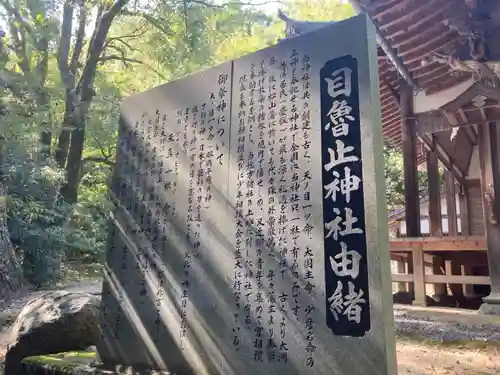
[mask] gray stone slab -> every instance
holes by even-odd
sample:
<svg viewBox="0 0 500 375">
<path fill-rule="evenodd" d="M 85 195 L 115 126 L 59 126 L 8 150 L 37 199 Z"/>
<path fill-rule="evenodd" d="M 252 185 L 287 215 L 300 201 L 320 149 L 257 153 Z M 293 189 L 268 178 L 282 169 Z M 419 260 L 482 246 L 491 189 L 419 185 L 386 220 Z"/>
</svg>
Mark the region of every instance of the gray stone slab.
<svg viewBox="0 0 500 375">
<path fill-rule="evenodd" d="M 361 16 L 279 44 L 273 47 L 234 61 L 233 107 L 231 149 L 231 158 L 238 151 L 240 132 L 234 129 L 242 115 L 248 115 L 252 93 L 248 87 L 239 87 L 240 81 L 251 81 L 252 69 L 255 73 L 256 91 L 263 76 L 265 90 L 264 109 L 276 104 L 276 120 L 274 124 L 266 123 L 263 136 L 259 137 L 258 120 L 251 131 L 252 121 L 245 121 L 246 130 L 255 139 L 244 138 L 246 174 L 248 171 L 248 154 L 258 154 L 261 137 L 267 145 L 264 152 L 264 188 L 254 190 L 255 197 L 250 208 L 254 214 L 249 216 L 247 198 L 243 197 L 243 216 L 265 221 L 263 232 L 269 234 L 269 208 L 275 206 L 276 235 L 273 247 L 265 246 L 262 257 L 257 254 L 258 246 L 244 247 L 246 261 L 250 258 L 253 270 L 252 295 L 240 305 L 250 305 L 254 316 L 262 315 L 262 321 L 245 322 L 245 312 L 241 311 L 235 324 L 242 348 L 230 359 L 242 374 L 245 369 L 254 368 L 247 372 L 300 374 L 304 373 L 375 374 L 395 373 L 394 340 L 392 332 L 392 306 L 389 288 L 389 267 L 384 189 L 381 149 L 380 114 L 374 38 L 371 25 Z M 325 202 L 321 197 L 327 194 L 323 173 L 327 162 L 321 158 L 325 147 L 338 151 L 333 140 L 326 137 L 333 129 L 326 130 L 325 111 L 323 94 L 331 88 L 324 83 L 321 71 L 333 63 L 340 69 L 345 62 L 338 60 L 354 60 L 359 86 L 359 116 L 359 121 L 345 120 L 351 128 L 358 126 L 358 149 L 354 150 L 362 158 L 361 184 L 359 192 L 365 192 L 347 204 L 338 198 L 331 209 L 355 208 L 364 198 L 365 234 L 365 258 L 357 279 L 365 278 L 364 297 L 366 301 L 361 310 L 369 312 L 361 317 L 361 324 L 351 324 L 345 319 L 327 322 L 331 303 L 326 301 L 334 294 L 338 282 L 324 273 L 332 273 L 329 257 L 340 252 L 340 241 L 349 242 L 341 238 L 328 245 L 324 241 Z M 277 296 L 287 293 L 289 298 L 283 303 L 285 312 L 268 313 L 269 303 L 265 301 L 263 314 L 257 312 L 255 276 L 259 271 L 257 264 L 259 258 L 263 258 L 263 273 L 275 272 L 277 276 L 273 286 Z M 232 168 L 230 175 L 229 193 L 232 205 L 237 206 L 238 182 L 244 177 Z M 266 344 L 274 332 L 278 349 L 266 349 Z M 285 350 L 279 350 L 280 342 L 286 342 L 288 362 L 279 362 Z M 274 177 L 269 174 L 269 157 L 277 161 Z M 276 188 L 275 204 L 269 204 L 269 189 Z M 344 139 L 346 147 L 356 147 L 356 142 L 348 144 L 351 134 Z M 297 181 L 299 198 L 296 204 L 293 198 Z M 256 334 L 255 327 L 264 327 L 263 337 Z M 278 225 L 284 214 L 288 220 L 287 225 Z M 358 95 L 358 86 L 352 85 L 352 96 Z M 261 207 L 253 203 L 262 197 L 265 201 Z M 294 228 L 297 224 L 299 238 L 294 241 Z M 276 130 L 274 137 L 268 135 L 270 126 Z M 367 332 L 362 332 L 355 326 L 364 324 Z M 286 78 L 282 80 L 283 66 L 287 66 Z M 286 333 L 282 339 L 280 331 L 284 324 Z M 263 285 L 266 295 L 270 292 L 269 285 Z M 312 230 L 308 236 L 305 229 L 309 224 Z M 311 200 L 303 199 L 306 192 L 310 194 Z M 286 196 L 286 204 L 281 206 L 282 196 Z M 262 338 L 264 345 L 263 351 L 258 347 Z M 276 82 L 269 83 L 269 77 L 276 77 Z M 309 282 L 313 284 L 312 293 L 308 290 Z M 293 121 L 296 109 L 300 117 Z M 306 72 L 312 79 L 303 79 Z M 342 292 L 349 293 L 346 284 Z M 293 83 L 294 68 L 297 82 Z M 293 249 L 299 250 L 296 259 Z M 255 108 L 260 106 L 256 97 Z M 300 296 L 292 298 L 299 290 Z M 312 270 L 313 278 L 307 273 Z"/>
<path fill-rule="evenodd" d="M 102 315 L 103 341 L 97 349 L 104 362 L 160 368 L 178 374 L 337 373 L 342 374 L 396 374 L 396 370 L 382 150 L 377 59 L 374 29 L 365 16 L 358 16 L 197 74 L 132 97 L 123 102 L 119 145 L 113 187 L 118 205 L 111 223 L 106 277 L 103 290 Z M 191 117 L 176 117 L 178 111 L 208 102 L 212 91 L 216 97 L 226 76 L 225 122 L 213 137 L 206 137 L 203 150 L 215 149 L 209 203 L 198 210 L 190 201 L 190 186 L 197 186 L 199 170 L 207 171 L 206 160 L 199 166 L 195 149 L 184 152 L 184 141 L 191 145 L 193 127 L 199 134 L 200 124 Z M 344 215 L 338 231 L 333 231 L 337 213 L 346 215 L 347 207 L 359 221 L 350 223 L 363 231 L 348 231 Z M 352 70 L 352 88 L 339 94 L 339 71 Z M 358 158 L 335 163 L 340 151 L 339 140 Z M 348 200 L 341 179 L 357 183 Z M 137 142 L 149 148 L 148 157 L 140 157 Z M 350 130 L 342 136 L 342 120 L 334 114 L 341 114 Z M 349 252 L 342 254 L 342 244 L 359 253 L 359 259 Z M 346 165 L 360 181 L 346 179 Z M 199 192 L 205 202 L 207 183 L 202 183 Z M 160 228 L 160 233 L 147 232 L 147 228 Z M 340 188 L 330 192 L 326 185 Z M 170 215 L 175 202 L 176 216 Z M 358 272 L 352 267 L 359 260 Z M 143 173 L 135 180 L 137 169 Z"/>
<path fill-rule="evenodd" d="M 209 70 L 128 98 L 122 104 L 120 133 L 115 172 L 112 189 L 117 205 L 110 227 L 110 235 L 103 295 L 101 325 L 103 329 L 103 343 L 98 347 L 101 357 L 105 362 L 166 368 L 176 373 L 217 373 L 220 368 L 220 358 L 209 351 L 207 347 L 212 341 L 211 333 L 201 317 L 210 317 L 210 328 L 216 329 L 225 322 L 214 312 L 218 304 L 219 292 L 225 285 L 225 275 L 219 271 L 220 249 L 228 249 L 225 238 L 218 234 L 219 227 L 223 226 L 229 155 L 229 115 L 231 62 Z"/>
</svg>

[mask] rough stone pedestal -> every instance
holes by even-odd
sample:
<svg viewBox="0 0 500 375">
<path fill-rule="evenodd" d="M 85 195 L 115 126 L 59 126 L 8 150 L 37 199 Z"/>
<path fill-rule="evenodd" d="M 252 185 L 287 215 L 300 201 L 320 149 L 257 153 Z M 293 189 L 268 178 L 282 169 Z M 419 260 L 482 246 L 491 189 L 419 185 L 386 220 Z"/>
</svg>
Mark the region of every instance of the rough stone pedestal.
<svg viewBox="0 0 500 375">
<path fill-rule="evenodd" d="M 493 293 L 488 296 L 489 297 L 484 297 L 483 300 L 484 303 L 480 306 L 479 313 L 487 315 L 496 315 L 500 316 L 500 293 Z"/>
</svg>

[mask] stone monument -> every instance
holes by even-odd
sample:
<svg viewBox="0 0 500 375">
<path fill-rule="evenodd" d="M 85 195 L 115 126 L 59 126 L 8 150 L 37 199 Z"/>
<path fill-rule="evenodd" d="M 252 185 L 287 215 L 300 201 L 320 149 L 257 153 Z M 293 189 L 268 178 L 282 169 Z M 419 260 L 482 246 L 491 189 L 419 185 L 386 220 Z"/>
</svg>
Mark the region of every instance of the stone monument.
<svg viewBox="0 0 500 375">
<path fill-rule="evenodd" d="M 102 341 L 97 348 L 104 363 L 161 369 L 176 374 L 222 374 L 226 375 L 285 374 L 394 375 L 396 368 L 380 116 L 378 73 L 374 27 L 366 17 L 361 15 L 285 41 L 277 45 L 123 100 L 116 163 L 111 191 L 117 207 L 112 215 L 101 309 Z"/>
</svg>

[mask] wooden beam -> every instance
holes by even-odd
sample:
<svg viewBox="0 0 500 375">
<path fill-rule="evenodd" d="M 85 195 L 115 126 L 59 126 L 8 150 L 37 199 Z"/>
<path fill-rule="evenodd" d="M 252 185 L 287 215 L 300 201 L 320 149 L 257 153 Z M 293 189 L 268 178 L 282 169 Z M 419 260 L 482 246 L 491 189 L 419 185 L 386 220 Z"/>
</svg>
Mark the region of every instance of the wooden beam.
<svg viewBox="0 0 500 375">
<path fill-rule="evenodd" d="M 438 1 L 439 2 L 428 1 L 426 4 L 427 6 L 432 5 L 432 11 L 422 12 L 416 15 L 413 19 L 409 20 L 407 19 L 405 25 L 395 25 L 391 27 L 386 29 L 384 33 L 391 41 L 398 36 L 402 36 L 407 34 L 411 35 L 411 32 L 418 30 L 421 31 L 423 26 L 430 20 L 432 20 L 437 23 L 441 21 L 441 12 L 450 7 L 452 3 L 448 2 Z M 422 7 L 420 10 L 422 11 Z"/>
<path fill-rule="evenodd" d="M 425 283 L 443 284 L 447 283 L 454 284 L 473 284 L 486 285 L 490 285 L 490 278 L 487 276 L 466 276 L 444 275 L 425 275 Z"/>
<path fill-rule="evenodd" d="M 486 238 L 488 253 L 489 274 L 491 281 L 491 291 L 490 296 L 484 299 L 486 303 L 499 304 L 498 298 L 500 294 L 500 222 L 498 218 L 500 194 L 500 158 L 498 146 L 500 139 L 498 132 L 498 124 L 491 123 L 487 126 L 478 126 L 479 152 L 481 184 L 481 190 L 483 194 L 483 208 Z"/>
<path fill-rule="evenodd" d="M 473 276 L 473 265 L 468 262 L 463 262 L 462 267 L 462 275 L 467 276 Z M 475 295 L 473 285 L 469 284 L 465 284 L 464 287 L 464 292 L 466 296 L 471 296 Z"/>
<path fill-rule="evenodd" d="M 407 276 L 406 271 L 406 264 L 405 262 L 400 260 L 401 261 L 397 261 L 397 270 L 399 275 Z M 398 286 L 398 291 L 405 292 L 407 291 L 406 283 L 404 282 L 399 282 L 397 288 Z M 412 277 L 412 281 L 413 279 L 413 275 L 411 275 Z"/>
<path fill-rule="evenodd" d="M 463 127 L 461 128 L 464 133 L 467 137 L 470 143 L 474 146 L 478 144 L 478 141 L 477 134 L 473 126 L 466 126 L 468 127 Z"/>
<path fill-rule="evenodd" d="M 392 274 L 392 281 L 395 282 L 402 283 L 413 282 L 414 280 L 414 275 L 412 274 Z"/>
<path fill-rule="evenodd" d="M 413 116 L 413 90 L 409 85 L 402 83 L 400 91 L 402 126 L 403 160 L 404 168 L 404 187 L 405 209 L 405 216 L 407 235 L 414 237 L 420 235 L 420 208 L 418 182 L 416 142 L 416 135 L 415 120 Z"/>
<path fill-rule="evenodd" d="M 455 275 L 424 275 L 424 283 L 430 283 L 428 284 L 439 283 L 462 284 L 472 285 L 474 284 L 481 285 L 490 285 L 490 278 L 487 276 L 477 276 Z M 412 274 L 392 274 L 392 282 L 414 282 L 416 276 Z"/>
<path fill-rule="evenodd" d="M 428 207 L 429 213 L 430 235 L 434 237 L 438 237 L 442 236 L 441 204 L 441 194 L 440 179 L 438 157 L 436 151 L 427 151 L 426 157 L 427 163 L 428 185 L 428 192 L 429 202 Z M 431 136 L 434 150 L 436 149 L 437 140 L 435 136 Z"/>
<path fill-rule="evenodd" d="M 451 125 L 453 127 L 454 127 L 458 126 L 459 120 L 455 114 L 455 113 L 447 111 L 442 111 L 443 114 L 446 119 Z M 465 122 L 467 121 L 466 119 Z"/>
<path fill-rule="evenodd" d="M 444 257 L 441 255 L 435 255 L 433 258 L 433 265 L 432 269 L 433 271 L 433 275 L 431 276 L 446 276 L 446 266 Z M 434 287 L 435 295 L 440 296 L 445 296 L 448 294 L 447 291 L 446 284 L 442 282 L 440 283 L 435 283 Z"/>
<path fill-rule="evenodd" d="M 486 120 L 472 121 L 464 121 L 462 117 L 458 113 L 458 116 L 451 112 L 446 112 L 447 118 L 444 114 L 440 116 L 439 111 L 431 111 L 426 113 L 417 114 L 416 117 L 418 132 L 422 134 L 427 133 L 429 134 L 444 131 L 448 131 L 455 127 L 465 128 L 480 124 L 484 124 L 490 122 L 500 122 L 500 113 L 495 113 L 494 115 L 490 115 Z M 477 137 L 472 134 L 476 132 L 470 132 L 477 145 Z M 449 121 L 449 119 L 453 119 L 453 121 Z"/>
<path fill-rule="evenodd" d="M 421 244 L 414 244 L 412 253 L 413 257 L 412 261 L 413 267 L 414 284 L 413 282 L 415 298 L 414 296 L 414 305 L 426 306 L 427 302 L 426 302 L 425 279 L 424 253 Z"/>
<path fill-rule="evenodd" d="M 400 98 L 398 93 L 393 87 L 390 83 L 386 82 L 382 82 L 387 86 L 388 89 L 393 102 L 396 106 L 399 110 L 400 108 Z"/>
<path fill-rule="evenodd" d="M 405 81 L 401 80 L 400 85 L 400 100 L 402 139 L 404 186 L 405 214 L 406 230 L 408 236 L 420 236 L 420 206 L 419 197 L 417 161 L 417 147 L 416 126 L 413 108 L 413 88 Z M 412 254 L 408 252 L 408 273 L 414 273 L 414 263 Z M 409 284 L 409 293 L 415 298 L 415 288 L 414 284 Z"/>
<path fill-rule="evenodd" d="M 468 212 L 468 196 L 465 184 L 460 184 L 459 201 L 460 208 L 461 230 L 461 236 L 470 236 L 470 220 Z"/>
<path fill-rule="evenodd" d="M 431 64 L 428 64 L 433 68 L 426 70 L 422 71 L 419 75 L 414 74 L 415 78 L 419 83 L 421 87 L 425 87 L 431 84 L 435 80 L 445 76 L 449 75 L 449 70 L 450 68 L 446 65 L 439 65 L 435 66 Z"/>
<path fill-rule="evenodd" d="M 461 263 L 460 259 L 457 257 L 447 262 L 447 266 L 449 265 L 450 266 L 446 273 L 453 276 L 462 276 Z M 461 283 L 452 283 L 450 282 L 449 286 L 451 293 L 454 298 L 459 298 L 457 299 L 463 298 L 464 294 L 463 288 L 463 284 Z"/>
<path fill-rule="evenodd" d="M 444 237 L 436 238 L 428 237 L 404 238 L 392 240 L 390 242 L 390 252 L 409 252 L 413 251 L 413 246 L 416 244 L 420 244 L 424 252 L 435 251 L 445 252 L 468 251 L 479 251 L 483 252 L 487 250 L 485 237 L 481 236 L 460 236 L 456 237 Z"/>
<path fill-rule="evenodd" d="M 444 174 L 445 183 L 446 191 L 446 199 L 448 227 L 448 232 L 449 236 L 457 236 L 458 234 L 457 209 L 456 211 L 456 201 L 455 180 L 453 174 L 449 171 L 445 171 Z"/>
<path fill-rule="evenodd" d="M 431 139 L 431 136 L 428 134 L 422 134 L 417 138 L 425 145 L 428 150 L 437 152 L 439 159 L 447 169 L 451 171 L 459 182 L 463 182 L 465 177 L 465 173 L 455 164 L 450 156 L 438 142 L 434 143 Z"/>
<path fill-rule="evenodd" d="M 399 73 L 410 87 L 416 90 L 419 89 L 417 84 L 411 75 L 406 68 L 397 54 L 392 48 L 388 42 L 377 27 L 375 26 L 377 43 L 384 51 L 393 65 L 397 69 Z M 354 9 L 358 13 L 362 13 L 366 14 L 369 19 L 373 22 L 370 16 L 366 11 L 361 4 L 359 0 L 349 0 L 349 2 Z"/>
</svg>

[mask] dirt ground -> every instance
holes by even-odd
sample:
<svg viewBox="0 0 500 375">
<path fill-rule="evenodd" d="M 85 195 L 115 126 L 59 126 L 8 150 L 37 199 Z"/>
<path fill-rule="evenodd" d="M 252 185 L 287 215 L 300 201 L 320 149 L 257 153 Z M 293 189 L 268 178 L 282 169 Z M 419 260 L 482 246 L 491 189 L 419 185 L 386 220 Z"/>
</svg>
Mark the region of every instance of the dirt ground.
<svg viewBox="0 0 500 375">
<path fill-rule="evenodd" d="M 412 339 L 400 338 L 397 342 L 398 375 L 493 375 L 500 374 L 500 346 L 491 346 L 472 344 L 467 344 L 460 346 L 445 344 L 441 345 Z M 0 313 L 0 363 L 2 362 L 9 340 L 9 328 L 18 312 L 31 296 L 25 296 L 12 305 L 11 311 L 4 309 Z M 457 319 L 478 319 L 466 314 L 448 314 L 452 317 L 448 319 L 446 313 L 441 313 L 442 320 Z M 96 288 L 87 285 L 86 287 L 66 288 L 74 291 L 88 291 Z M 416 311 L 415 314 L 428 314 L 439 315 L 439 312 L 425 311 Z"/>
<path fill-rule="evenodd" d="M 397 344 L 398 374 L 404 375 L 492 375 L 500 373 L 500 367 L 499 350 L 495 348 L 471 349 L 473 348 L 443 347 L 432 345 L 427 345 L 415 342 L 400 340 Z"/>
</svg>

